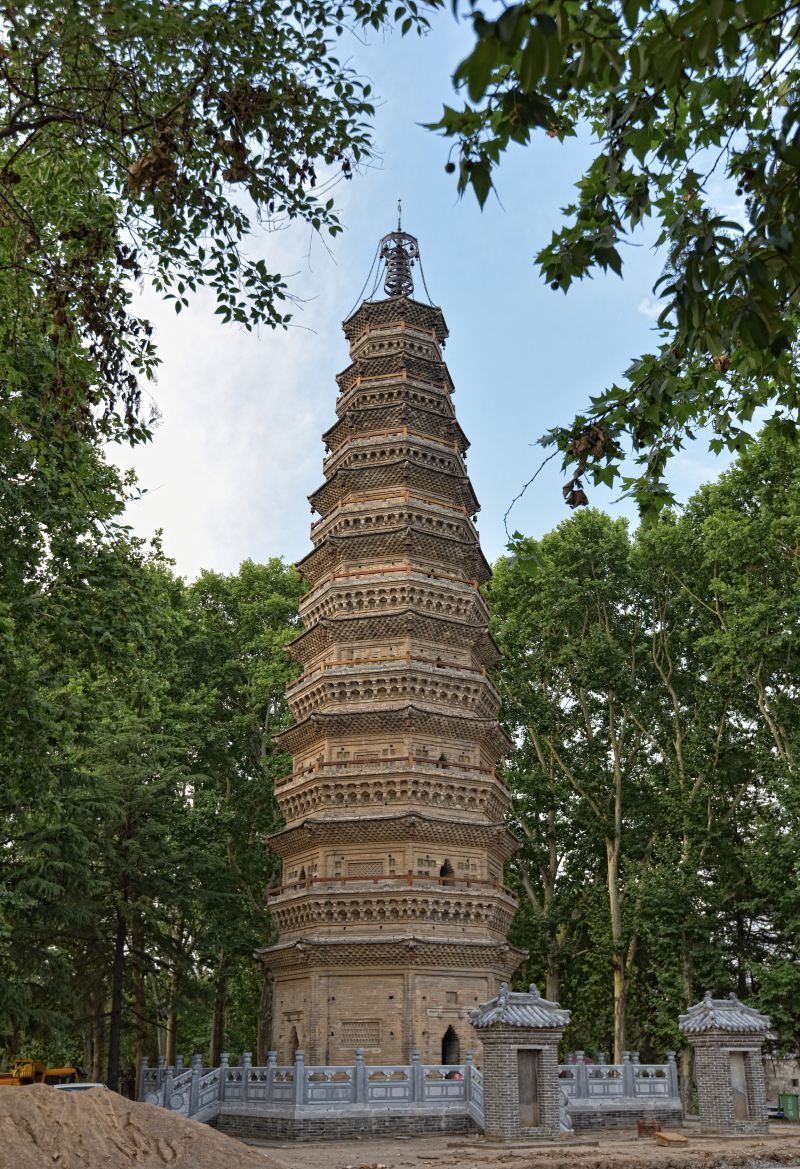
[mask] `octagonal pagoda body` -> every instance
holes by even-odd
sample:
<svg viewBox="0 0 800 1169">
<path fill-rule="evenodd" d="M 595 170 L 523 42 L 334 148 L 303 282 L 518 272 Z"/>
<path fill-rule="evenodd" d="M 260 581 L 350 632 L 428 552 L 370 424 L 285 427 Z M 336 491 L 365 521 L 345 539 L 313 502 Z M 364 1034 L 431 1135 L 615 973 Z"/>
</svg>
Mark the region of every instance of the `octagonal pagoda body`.
<svg viewBox="0 0 800 1169">
<path fill-rule="evenodd" d="M 259 953 L 274 975 L 273 1044 L 282 1063 L 300 1046 L 310 1063 L 350 1063 L 359 1047 L 371 1063 L 407 1062 L 416 1046 L 425 1062 L 453 1062 L 481 1046 L 467 1013 L 493 995 L 523 956 L 505 940 L 517 903 L 503 883 L 503 864 L 517 844 L 502 820 L 510 798 L 494 767 L 509 743 L 496 721 L 500 699 L 487 671 L 498 659 L 480 586 L 490 575 L 473 521 L 478 505 L 463 462 L 468 443 L 454 415 L 453 386 L 441 353 L 447 330 L 441 310 L 403 295 L 364 303 L 344 324 L 352 362 L 338 377 L 337 421 L 325 434 L 324 484 L 309 497 L 320 518 L 312 526 L 313 550 L 297 565 L 311 587 L 300 605 L 305 632 L 289 646 L 303 670 L 286 695 L 296 723 L 281 736 L 294 768 L 275 788 L 287 824 L 269 843 L 282 860 L 281 886 L 269 900 L 278 941 Z"/>
</svg>

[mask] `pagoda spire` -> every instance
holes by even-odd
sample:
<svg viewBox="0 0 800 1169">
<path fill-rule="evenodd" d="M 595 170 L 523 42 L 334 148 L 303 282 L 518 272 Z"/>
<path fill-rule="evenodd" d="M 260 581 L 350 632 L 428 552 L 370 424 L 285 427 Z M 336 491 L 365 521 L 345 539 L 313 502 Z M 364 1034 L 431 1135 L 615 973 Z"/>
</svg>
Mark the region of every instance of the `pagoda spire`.
<svg viewBox="0 0 800 1169">
<path fill-rule="evenodd" d="M 384 289 L 389 297 L 412 296 L 414 289 L 412 267 L 419 258 L 419 245 L 416 238 L 401 229 L 401 197 L 397 198 L 397 230 L 382 237 L 379 251 L 380 259 L 385 261 L 386 267 L 384 282 Z"/>
</svg>

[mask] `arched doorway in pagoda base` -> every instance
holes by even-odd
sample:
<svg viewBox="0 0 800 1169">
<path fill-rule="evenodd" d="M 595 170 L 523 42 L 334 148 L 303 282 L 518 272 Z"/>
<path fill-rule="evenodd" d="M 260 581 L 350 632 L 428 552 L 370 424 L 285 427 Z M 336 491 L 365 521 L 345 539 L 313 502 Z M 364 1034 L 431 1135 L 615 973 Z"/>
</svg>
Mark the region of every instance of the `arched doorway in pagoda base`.
<svg viewBox="0 0 800 1169">
<path fill-rule="evenodd" d="M 461 1055 L 460 1040 L 458 1034 L 450 1024 L 443 1036 L 441 1046 L 441 1060 L 442 1064 L 447 1065 L 459 1064 L 461 1061 Z"/>
<path fill-rule="evenodd" d="M 296 1054 L 300 1046 L 298 1034 L 296 1027 L 292 1027 L 289 1043 L 290 1061 L 292 1064 L 295 1060 Z"/>
</svg>

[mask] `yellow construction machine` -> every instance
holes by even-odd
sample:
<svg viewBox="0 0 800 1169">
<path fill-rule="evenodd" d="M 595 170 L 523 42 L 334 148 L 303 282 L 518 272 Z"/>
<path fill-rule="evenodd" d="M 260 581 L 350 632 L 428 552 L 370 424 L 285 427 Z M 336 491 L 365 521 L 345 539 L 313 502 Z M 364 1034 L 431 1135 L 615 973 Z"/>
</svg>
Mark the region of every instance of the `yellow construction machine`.
<svg viewBox="0 0 800 1169">
<path fill-rule="evenodd" d="M 0 1086 L 22 1086 L 35 1083 L 42 1083 L 51 1085 L 77 1083 L 82 1079 L 82 1074 L 79 1068 L 73 1066 L 59 1067 L 49 1067 L 44 1061 L 19 1058 L 14 1060 L 10 1071 L 0 1072 Z"/>
</svg>

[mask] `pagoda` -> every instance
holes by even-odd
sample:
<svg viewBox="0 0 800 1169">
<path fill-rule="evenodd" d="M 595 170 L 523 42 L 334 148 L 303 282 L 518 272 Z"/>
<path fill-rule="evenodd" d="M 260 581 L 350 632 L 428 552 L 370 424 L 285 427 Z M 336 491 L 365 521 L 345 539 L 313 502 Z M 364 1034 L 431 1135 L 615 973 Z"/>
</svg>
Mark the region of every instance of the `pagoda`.
<svg viewBox="0 0 800 1169">
<path fill-rule="evenodd" d="M 283 1064 L 301 1047 L 308 1063 L 351 1064 L 358 1048 L 368 1063 L 406 1063 L 416 1047 L 424 1063 L 455 1063 L 481 1046 L 468 1012 L 494 995 L 524 956 L 505 940 L 517 903 L 503 883 L 503 863 L 518 846 L 503 820 L 510 794 L 494 768 L 510 745 L 497 720 L 500 697 L 487 671 L 499 660 L 480 587 L 491 575 L 473 522 L 479 506 L 464 465 L 468 443 L 451 405 L 454 387 L 441 353 L 448 333 L 441 309 L 415 299 L 412 268 L 419 259 L 418 242 L 399 227 L 380 242 L 386 299 L 366 299 L 343 324 L 352 361 L 338 377 L 337 421 L 325 433 L 324 483 L 311 494 L 313 550 L 297 564 L 310 587 L 299 609 L 305 630 L 289 647 L 303 669 L 286 693 L 295 723 L 279 737 L 293 759 L 292 773 L 276 783 L 276 796 L 287 825 L 269 840 L 282 862 L 281 885 L 271 891 L 270 906 L 278 941 L 258 953 L 274 977 L 273 1043 Z"/>
</svg>

